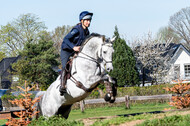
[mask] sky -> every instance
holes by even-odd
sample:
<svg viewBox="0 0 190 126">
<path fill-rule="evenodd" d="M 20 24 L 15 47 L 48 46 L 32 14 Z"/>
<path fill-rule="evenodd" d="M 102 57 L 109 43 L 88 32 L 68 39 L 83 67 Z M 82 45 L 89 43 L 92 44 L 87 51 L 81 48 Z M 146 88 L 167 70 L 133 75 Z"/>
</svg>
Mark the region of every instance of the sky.
<svg viewBox="0 0 190 126">
<path fill-rule="evenodd" d="M 43 21 L 48 29 L 48 31 L 53 31 L 56 27 L 60 26 L 67 25 L 73 26 L 79 23 L 79 14 L 83 11 L 88 11 L 94 13 L 90 28 L 89 29 L 91 33 L 93 32 L 105 35 L 110 38 L 113 37 L 115 26 L 117 26 L 120 35 L 129 40 L 136 37 L 140 37 L 150 32 L 156 34 L 160 28 L 168 25 L 170 16 L 172 16 L 183 8 L 190 6 L 190 0 L 0 0 L 0 26 L 4 25 L 3 26 L 17 18 L 22 14 L 31 13 L 37 15 L 40 19 L 40 21 Z"/>
</svg>

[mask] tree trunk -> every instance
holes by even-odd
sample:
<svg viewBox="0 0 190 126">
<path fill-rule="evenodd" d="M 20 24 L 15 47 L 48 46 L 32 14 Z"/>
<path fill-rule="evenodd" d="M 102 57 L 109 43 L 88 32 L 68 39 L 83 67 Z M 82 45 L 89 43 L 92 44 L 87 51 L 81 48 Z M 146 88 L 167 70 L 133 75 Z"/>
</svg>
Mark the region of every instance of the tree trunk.
<svg viewBox="0 0 190 126">
<path fill-rule="evenodd" d="M 142 77 L 143 87 L 145 84 L 146 76 L 145 72 L 145 68 L 143 66 L 142 73 Z"/>
</svg>

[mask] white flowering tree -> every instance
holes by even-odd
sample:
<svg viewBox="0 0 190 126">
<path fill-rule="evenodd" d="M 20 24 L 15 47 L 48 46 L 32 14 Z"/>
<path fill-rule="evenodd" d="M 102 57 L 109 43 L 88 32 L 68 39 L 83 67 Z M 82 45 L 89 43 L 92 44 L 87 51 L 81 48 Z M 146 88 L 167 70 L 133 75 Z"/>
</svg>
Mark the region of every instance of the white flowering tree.
<svg viewBox="0 0 190 126">
<path fill-rule="evenodd" d="M 157 81 L 162 81 L 163 83 L 162 77 L 165 76 L 167 70 L 169 69 L 170 65 L 169 61 L 170 61 L 171 56 L 167 53 L 171 43 L 172 39 L 168 39 L 167 41 L 163 41 L 161 34 L 159 37 L 155 38 L 153 38 L 151 33 L 148 33 L 147 36 L 144 37 L 140 39 L 136 39 L 136 40 L 132 42 L 137 46 L 133 46 L 133 50 L 136 58 L 137 60 L 137 65 L 139 70 L 142 75 L 143 83 L 143 87 L 146 79 L 145 78 L 146 73 L 147 74 L 152 78 L 152 84 L 155 83 L 159 82 Z M 145 70 L 149 71 L 145 73 Z"/>
</svg>

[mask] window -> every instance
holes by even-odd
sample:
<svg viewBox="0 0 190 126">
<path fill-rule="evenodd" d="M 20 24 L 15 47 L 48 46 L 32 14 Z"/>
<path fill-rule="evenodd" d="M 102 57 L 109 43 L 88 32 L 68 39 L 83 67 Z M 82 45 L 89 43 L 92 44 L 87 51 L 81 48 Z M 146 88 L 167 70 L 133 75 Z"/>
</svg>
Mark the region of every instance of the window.
<svg viewBox="0 0 190 126">
<path fill-rule="evenodd" d="M 186 64 L 188 65 L 184 65 L 185 77 L 190 77 L 190 64 Z"/>
<path fill-rule="evenodd" d="M 180 79 L 180 64 L 175 64 L 174 67 L 174 80 L 179 79 Z"/>
</svg>

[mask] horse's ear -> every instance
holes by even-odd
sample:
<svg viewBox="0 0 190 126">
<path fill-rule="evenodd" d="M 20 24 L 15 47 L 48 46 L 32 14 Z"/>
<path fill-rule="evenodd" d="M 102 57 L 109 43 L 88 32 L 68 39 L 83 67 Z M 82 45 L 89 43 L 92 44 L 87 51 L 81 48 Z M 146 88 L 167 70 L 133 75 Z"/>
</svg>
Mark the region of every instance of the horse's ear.
<svg viewBox="0 0 190 126">
<path fill-rule="evenodd" d="M 115 40 L 116 38 L 116 37 L 115 35 L 110 41 L 111 41 L 112 44 Z"/>
</svg>

